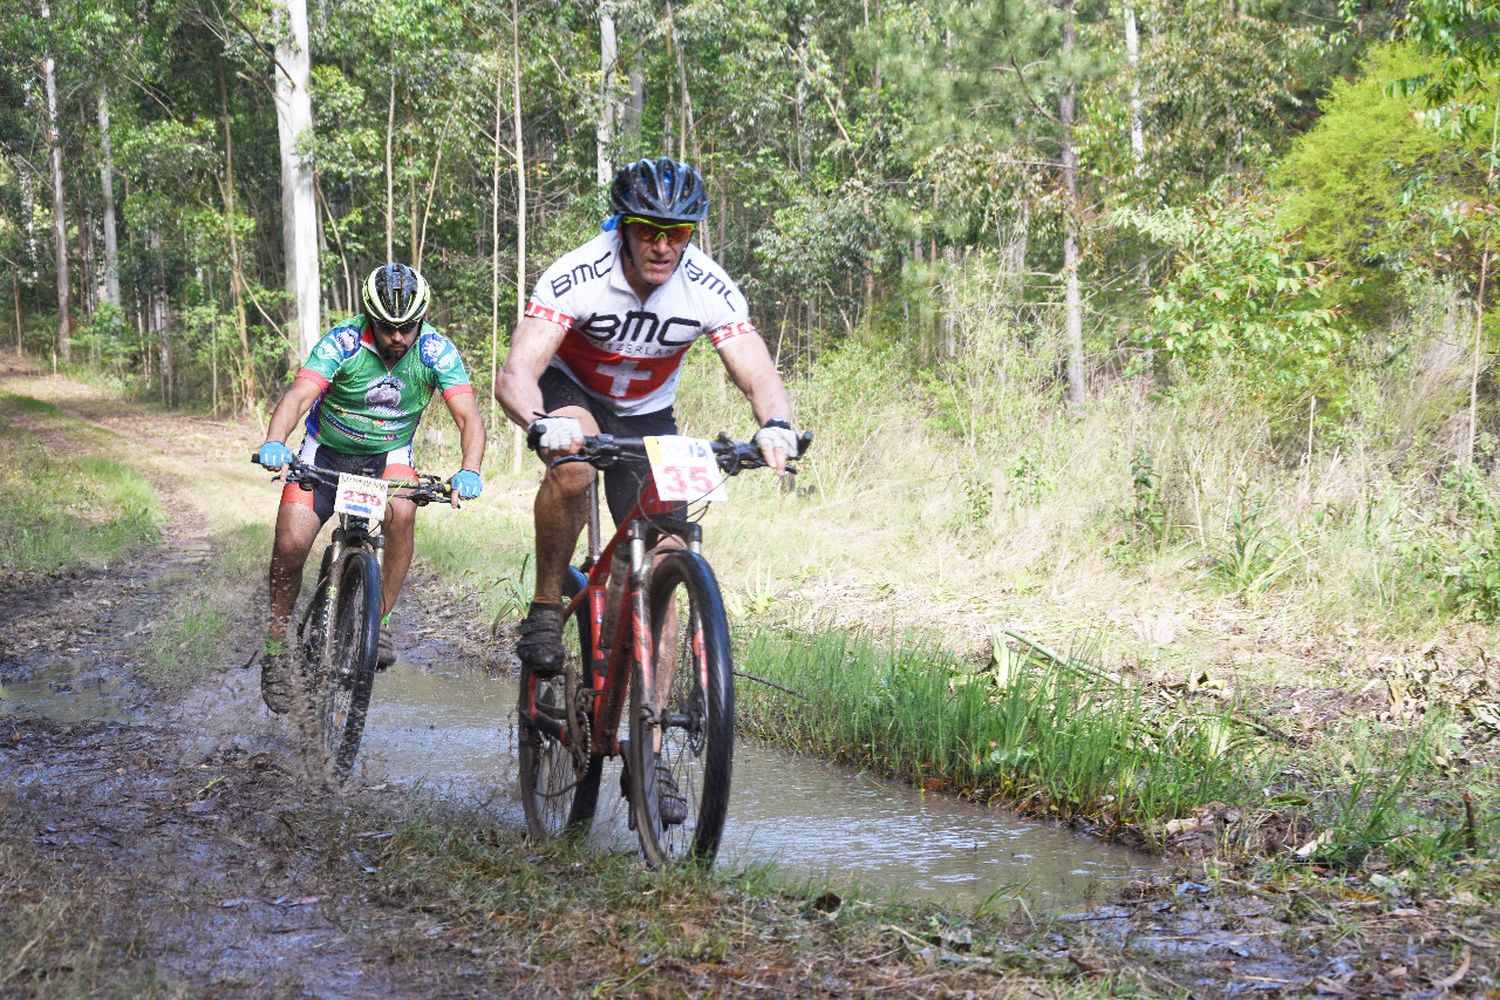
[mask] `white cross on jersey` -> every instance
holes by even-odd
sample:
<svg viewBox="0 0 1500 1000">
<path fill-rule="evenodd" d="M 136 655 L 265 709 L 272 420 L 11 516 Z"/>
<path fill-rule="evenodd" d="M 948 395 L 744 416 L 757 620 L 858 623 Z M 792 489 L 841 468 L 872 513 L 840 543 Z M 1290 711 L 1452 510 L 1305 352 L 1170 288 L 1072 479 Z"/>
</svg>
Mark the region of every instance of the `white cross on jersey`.
<svg viewBox="0 0 1500 1000">
<path fill-rule="evenodd" d="M 629 395 L 631 385 L 634 381 L 650 379 L 653 375 L 649 372 L 640 370 L 640 362 L 637 358 L 623 359 L 618 365 L 600 364 L 595 369 L 602 375 L 612 379 L 610 397 L 621 398 Z"/>
</svg>

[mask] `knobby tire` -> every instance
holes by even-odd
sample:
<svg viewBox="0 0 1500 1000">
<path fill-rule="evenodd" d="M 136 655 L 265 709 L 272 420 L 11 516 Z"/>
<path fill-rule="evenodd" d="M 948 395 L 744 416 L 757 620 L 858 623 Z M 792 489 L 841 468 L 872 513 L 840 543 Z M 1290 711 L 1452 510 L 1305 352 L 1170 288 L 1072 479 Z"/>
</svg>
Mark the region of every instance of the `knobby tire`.
<svg viewBox="0 0 1500 1000">
<path fill-rule="evenodd" d="M 646 689 L 639 665 L 632 679 L 628 757 L 633 816 L 644 856 L 655 867 L 686 857 L 709 865 L 717 853 L 728 809 L 731 781 L 734 729 L 734 698 L 729 633 L 722 598 L 710 566 L 700 555 L 682 549 L 665 554 L 651 571 L 648 584 L 648 617 L 659 676 L 666 656 L 671 656 L 671 686 L 660 709 Z M 679 823 L 664 821 L 656 768 L 659 760 L 686 801 L 686 819 Z"/>
<path fill-rule="evenodd" d="M 380 568 L 373 554 L 360 550 L 345 557 L 339 569 L 339 586 L 332 624 L 332 632 L 318 694 L 318 712 L 324 754 L 335 777 L 347 774 L 359 749 L 376 672 L 381 605 Z"/>
<path fill-rule="evenodd" d="M 560 722 L 567 718 L 570 730 L 579 724 L 580 706 L 576 701 L 570 712 L 566 693 L 592 688 L 590 637 L 586 603 L 565 621 L 563 631 L 564 671 L 554 676 L 539 676 L 523 663 L 521 671 L 518 737 L 518 773 L 521 798 L 529 835 L 539 840 L 586 832 L 595 814 L 602 771 L 603 756 L 590 750 L 581 768 L 573 750 L 542 729 L 531 726 L 527 720 L 528 697 L 534 698 L 537 710 Z M 572 568 L 563 589 L 568 600 L 584 587 L 584 576 Z"/>
</svg>

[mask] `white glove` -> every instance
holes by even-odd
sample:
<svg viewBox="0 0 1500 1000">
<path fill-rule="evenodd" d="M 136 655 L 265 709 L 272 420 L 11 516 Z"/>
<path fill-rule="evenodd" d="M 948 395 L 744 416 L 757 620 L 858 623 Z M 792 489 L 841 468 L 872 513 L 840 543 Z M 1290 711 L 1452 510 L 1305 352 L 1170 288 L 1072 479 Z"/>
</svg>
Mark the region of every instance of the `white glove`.
<svg viewBox="0 0 1500 1000">
<path fill-rule="evenodd" d="M 572 417 L 543 417 L 533 422 L 528 429 L 528 438 L 534 448 L 550 451 L 567 451 L 582 443 L 584 434 L 580 422 Z"/>
<path fill-rule="evenodd" d="M 773 425 L 760 428 L 752 438 L 752 442 L 762 449 L 763 453 L 768 448 L 781 452 L 789 459 L 797 457 L 798 451 L 798 439 L 795 431 L 787 427 Z"/>
</svg>

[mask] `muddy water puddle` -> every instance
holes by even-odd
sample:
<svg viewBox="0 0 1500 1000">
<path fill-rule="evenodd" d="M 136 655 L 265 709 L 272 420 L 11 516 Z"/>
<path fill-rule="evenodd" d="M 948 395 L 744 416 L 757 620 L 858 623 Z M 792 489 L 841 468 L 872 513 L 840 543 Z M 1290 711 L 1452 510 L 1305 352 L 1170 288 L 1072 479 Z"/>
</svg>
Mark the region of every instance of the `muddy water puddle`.
<svg viewBox="0 0 1500 1000">
<path fill-rule="evenodd" d="M 115 678 L 99 675 L 95 668 L 61 661 L 53 663 L 29 675 L 0 681 L 0 716 L 21 715 L 40 717 L 63 724 L 93 721 L 136 723 L 145 721 L 144 707 L 139 703 L 140 695 Z"/>
<path fill-rule="evenodd" d="M 929 900 L 964 909 L 1021 896 L 1031 907 L 1055 913 L 1074 912 L 1108 898 L 1123 881 L 1148 872 L 1152 859 L 1051 825 L 1025 821 L 1005 812 L 914 789 L 744 740 L 736 747 L 731 807 L 719 858 L 728 864 L 771 862 L 791 877 L 825 885 L 844 894 L 854 884 L 882 895 Z M 524 821 L 515 790 L 514 715 L 516 683 L 465 671 L 402 661 L 378 677 L 355 775 L 367 787 L 389 783 L 486 810 L 517 826 Z M 0 714 L 42 716 L 61 723 L 88 721 L 145 722 L 129 688 L 63 657 L 0 685 Z M 627 828 L 618 761 L 608 761 L 591 839 L 605 849 L 637 851 L 635 836 Z"/>
<path fill-rule="evenodd" d="M 1005 812 L 914 789 L 743 740 L 736 748 L 730 813 L 720 857 L 722 862 L 774 862 L 784 873 L 841 889 L 857 884 L 874 892 L 965 908 L 1018 896 L 1047 912 L 1072 912 L 1106 899 L 1126 880 L 1148 872 L 1154 859 L 1050 825 L 1025 821 Z M 522 813 L 515 797 L 514 682 L 401 662 L 377 680 L 361 756 L 364 779 L 419 786 L 490 808 L 519 822 Z M 619 763 L 607 762 L 593 838 L 600 846 L 635 850 L 619 794 Z"/>
</svg>

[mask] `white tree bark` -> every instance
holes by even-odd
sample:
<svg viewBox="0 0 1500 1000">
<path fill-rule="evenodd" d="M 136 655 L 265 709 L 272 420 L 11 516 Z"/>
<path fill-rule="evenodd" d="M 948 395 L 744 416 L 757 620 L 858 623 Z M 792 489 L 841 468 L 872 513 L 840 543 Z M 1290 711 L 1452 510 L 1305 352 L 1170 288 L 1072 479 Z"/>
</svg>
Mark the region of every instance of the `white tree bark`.
<svg viewBox="0 0 1500 1000">
<path fill-rule="evenodd" d="M 1059 107 L 1061 158 L 1065 193 L 1064 202 L 1065 221 L 1063 274 L 1064 282 L 1065 335 L 1069 404 L 1080 405 L 1086 398 L 1086 379 L 1082 332 L 1079 233 L 1079 210 L 1077 186 L 1077 164 L 1073 138 L 1075 115 L 1075 83 L 1070 79 L 1064 84 Z M 1065 65 L 1069 61 L 1075 46 L 1076 32 L 1072 0 L 1064 6 L 1063 39 L 1062 51 Z"/>
<path fill-rule="evenodd" d="M 511 0 L 512 48 L 513 143 L 517 182 L 517 206 L 516 210 L 517 232 L 516 294 L 517 300 L 517 323 L 523 318 L 527 299 L 526 275 L 527 219 L 527 194 L 521 95 L 522 82 L 520 57 L 518 0 Z M 519 426 L 514 426 L 512 436 L 512 472 L 519 472 L 523 465 L 525 446 L 525 434 Z"/>
<path fill-rule="evenodd" d="M 289 331 L 290 349 L 304 357 L 321 336 L 319 270 L 316 207 L 312 164 L 300 148 L 312 139 L 313 122 L 310 95 L 310 62 L 306 0 L 281 0 L 279 40 L 276 48 L 275 93 L 282 179 L 283 239 L 287 267 L 286 288 L 293 301 L 294 320 Z"/>
<path fill-rule="evenodd" d="M 1129 103 L 1130 111 L 1130 138 L 1134 170 L 1138 177 L 1143 171 L 1145 154 L 1139 79 L 1139 44 L 1134 7 L 1127 4 L 1124 10 L 1124 23 L 1126 55 L 1130 73 Z"/>
<path fill-rule="evenodd" d="M 48 142 L 50 153 L 52 189 L 54 250 L 58 307 L 58 325 L 57 354 L 63 360 L 69 360 L 71 343 L 70 296 L 70 279 L 67 254 L 65 205 L 61 147 L 58 127 L 57 94 L 54 60 L 49 50 L 43 57 L 43 72 L 48 111 Z M 44 20 L 50 20 L 49 4 L 43 0 L 41 13 Z"/>
<path fill-rule="evenodd" d="M 500 210 L 501 145 L 500 136 L 503 120 L 503 96 L 504 63 L 497 57 L 494 100 L 494 133 L 492 138 L 491 209 L 491 323 L 490 361 L 491 387 L 489 430 L 493 435 L 500 419 L 504 419 L 493 390 L 498 384 L 499 299 L 500 275 L 500 260 L 498 247 Z"/>
<path fill-rule="evenodd" d="M 600 4 L 599 12 L 600 32 L 600 68 L 601 72 L 600 101 L 596 143 L 596 180 L 601 185 L 606 185 L 612 180 L 613 174 L 611 147 L 615 137 L 616 113 L 616 102 L 613 94 L 618 55 L 614 20 L 606 2 Z"/>
<path fill-rule="evenodd" d="M 101 162 L 100 166 L 103 207 L 103 236 L 105 252 L 105 300 L 114 307 L 120 308 L 121 302 L 119 279 L 117 233 L 115 206 L 113 186 L 112 153 L 107 87 L 102 87 L 98 96 L 98 121 L 100 130 Z"/>
</svg>

